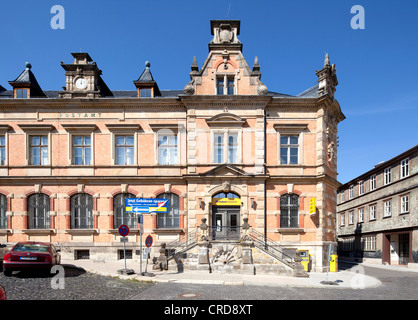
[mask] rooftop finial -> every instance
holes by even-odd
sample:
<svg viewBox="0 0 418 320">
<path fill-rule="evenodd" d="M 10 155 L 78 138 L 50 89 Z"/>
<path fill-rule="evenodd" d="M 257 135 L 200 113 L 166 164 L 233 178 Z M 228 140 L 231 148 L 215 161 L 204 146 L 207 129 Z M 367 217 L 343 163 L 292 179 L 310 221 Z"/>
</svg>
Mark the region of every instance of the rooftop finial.
<svg viewBox="0 0 418 320">
<path fill-rule="evenodd" d="M 146 68 L 150 68 L 150 63 L 151 62 L 147 61 L 145 63 Z"/>
<path fill-rule="evenodd" d="M 32 67 L 30 63 L 28 62 L 26 62 L 25 65 L 27 69 L 31 69 Z"/>
<path fill-rule="evenodd" d="M 330 62 L 329 55 L 330 54 L 326 53 L 324 65 L 325 66 L 323 67 L 330 66 Z"/>
</svg>

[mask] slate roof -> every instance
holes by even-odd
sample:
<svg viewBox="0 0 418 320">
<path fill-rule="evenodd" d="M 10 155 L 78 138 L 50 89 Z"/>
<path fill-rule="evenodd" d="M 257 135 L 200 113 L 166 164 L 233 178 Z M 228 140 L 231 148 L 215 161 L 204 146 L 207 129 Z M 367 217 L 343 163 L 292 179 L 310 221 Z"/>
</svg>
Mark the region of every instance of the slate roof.
<svg viewBox="0 0 418 320">
<path fill-rule="evenodd" d="M 317 98 L 318 96 L 318 92 L 319 84 L 317 83 L 312 87 L 297 95 L 296 97 L 311 98 Z"/>
<path fill-rule="evenodd" d="M 30 85 L 31 89 L 31 96 L 44 96 L 44 94 L 35 77 L 32 71 L 31 70 L 31 65 L 28 63 L 26 63 L 26 67 L 24 71 L 13 81 L 9 81 L 9 84 L 13 86 L 16 84 L 26 84 Z"/>
</svg>

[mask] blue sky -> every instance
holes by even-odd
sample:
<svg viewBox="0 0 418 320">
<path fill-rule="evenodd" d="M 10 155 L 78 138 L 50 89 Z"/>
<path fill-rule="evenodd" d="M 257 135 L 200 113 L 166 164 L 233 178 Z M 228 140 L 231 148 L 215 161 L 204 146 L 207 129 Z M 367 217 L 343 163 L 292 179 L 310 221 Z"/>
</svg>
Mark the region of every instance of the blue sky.
<svg viewBox="0 0 418 320">
<path fill-rule="evenodd" d="M 263 81 L 271 91 L 289 94 L 297 94 L 317 83 L 315 71 L 322 68 L 326 51 L 330 56 L 331 62 L 336 64 L 339 83 L 335 94 L 347 119 L 339 125 L 338 169 L 340 182 L 344 183 L 371 169 L 378 163 L 389 159 L 417 144 L 418 100 L 418 0 L 389 1 L 385 0 L 341 0 L 317 1 L 307 0 L 285 1 L 272 0 L 246 1 L 149 1 L 127 0 L 121 1 L 77 0 L 3 1 L 0 7 L 0 85 L 10 89 L 8 81 L 13 80 L 24 70 L 26 60 L 30 62 L 39 83 L 44 90 L 60 90 L 65 84 L 65 77 L 60 62 L 72 63 L 71 52 L 88 52 L 103 72 L 103 78 L 111 90 L 134 90 L 133 82 L 141 75 L 146 60 L 151 61 L 151 70 L 161 89 L 182 89 L 188 81 L 193 56 L 197 57 L 198 66 L 202 65 L 208 53 L 207 44 L 211 41 L 210 19 L 241 19 L 241 34 L 239 38 L 243 45 L 243 53 L 251 67 L 255 56 L 259 57 Z M 53 5 L 62 5 L 65 10 L 65 30 L 53 30 L 49 24 L 54 15 L 50 12 Z M 350 11 L 354 5 L 362 5 L 365 10 L 365 30 L 354 30 L 349 23 L 354 16 Z"/>
</svg>

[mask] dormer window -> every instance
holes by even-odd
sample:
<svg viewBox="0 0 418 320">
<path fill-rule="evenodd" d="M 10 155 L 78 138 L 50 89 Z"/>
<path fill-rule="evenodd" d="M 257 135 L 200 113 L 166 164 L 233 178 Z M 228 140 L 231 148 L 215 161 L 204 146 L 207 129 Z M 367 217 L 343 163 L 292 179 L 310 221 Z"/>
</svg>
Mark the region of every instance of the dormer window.
<svg viewBox="0 0 418 320">
<path fill-rule="evenodd" d="M 28 98 L 28 89 L 24 88 L 16 88 L 15 91 L 15 98 Z"/>
<path fill-rule="evenodd" d="M 150 70 L 150 62 L 146 61 L 145 65 L 146 67 L 142 74 L 141 75 L 138 80 L 134 81 L 134 83 L 137 89 L 137 97 L 140 98 L 151 98 L 161 96 L 161 93 L 155 80 L 154 80 Z"/>
<path fill-rule="evenodd" d="M 27 62 L 25 65 L 26 67 L 24 71 L 14 80 L 8 82 L 13 88 L 13 92 L 14 98 L 19 99 L 36 98 L 34 97 L 42 98 L 46 97 L 39 85 L 34 75 L 31 70 L 32 67 L 30 63 Z"/>
<path fill-rule="evenodd" d="M 217 77 L 216 90 L 216 94 L 219 95 L 234 95 L 235 91 L 235 81 L 234 76 L 231 76 L 225 75 L 223 76 L 219 76 Z"/>
</svg>

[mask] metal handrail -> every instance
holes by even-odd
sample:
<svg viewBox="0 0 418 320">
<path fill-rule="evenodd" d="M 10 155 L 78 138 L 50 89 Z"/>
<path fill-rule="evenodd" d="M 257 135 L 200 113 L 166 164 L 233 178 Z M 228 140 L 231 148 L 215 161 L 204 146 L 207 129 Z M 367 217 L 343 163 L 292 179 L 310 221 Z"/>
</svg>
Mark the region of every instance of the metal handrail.
<svg viewBox="0 0 418 320">
<path fill-rule="evenodd" d="M 168 259 L 172 258 L 176 255 L 181 253 L 189 249 L 197 244 L 198 234 L 197 229 L 196 229 L 192 231 L 179 237 L 179 239 L 166 244 L 167 254 Z"/>
<path fill-rule="evenodd" d="M 248 235 L 253 242 L 255 246 L 271 256 L 275 258 L 289 266 L 293 268 L 294 264 L 294 257 L 286 253 L 280 244 L 272 240 L 267 237 L 262 233 L 258 231 L 253 228 L 251 228 Z"/>
</svg>

